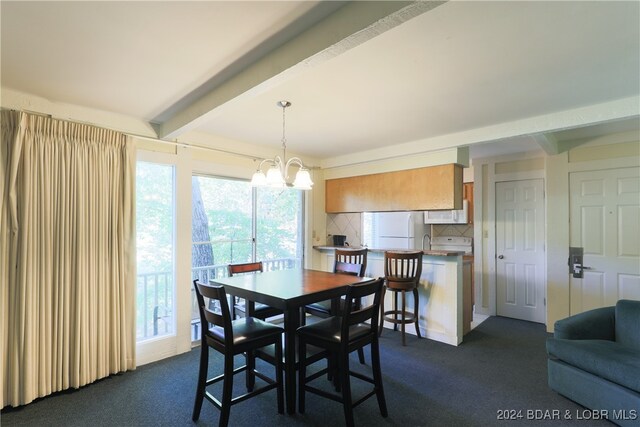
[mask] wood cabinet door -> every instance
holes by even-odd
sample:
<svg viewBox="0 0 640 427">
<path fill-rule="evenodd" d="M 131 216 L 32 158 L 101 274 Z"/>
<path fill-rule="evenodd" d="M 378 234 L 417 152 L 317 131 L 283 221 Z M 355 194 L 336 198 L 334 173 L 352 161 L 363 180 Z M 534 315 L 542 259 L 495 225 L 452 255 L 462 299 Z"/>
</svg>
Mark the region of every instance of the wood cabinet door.
<svg viewBox="0 0 640 427">
<path fill-rule="evenodd" d="M 463 192 L 462 173 L 462 166 L 454 164 L 447 164 L 413 169 L 325 180 L 325 212 L 330 213 L 369 212 L 444 210 L 462 209 Z"/>
</svg>

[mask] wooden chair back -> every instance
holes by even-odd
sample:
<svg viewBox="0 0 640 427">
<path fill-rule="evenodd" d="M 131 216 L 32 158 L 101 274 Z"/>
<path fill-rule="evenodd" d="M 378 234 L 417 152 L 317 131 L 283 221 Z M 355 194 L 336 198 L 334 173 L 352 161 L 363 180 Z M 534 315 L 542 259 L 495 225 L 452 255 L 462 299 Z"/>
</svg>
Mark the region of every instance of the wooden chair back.
<svg viewBox="0 0 640 427">
<path fill-rule="evenodd" d="M 347 274 L 355 276 L 360 276 L 362 268 L 361 264 L 355 264 L 338 261 L 334 263 L 334 273 Z"/>
<path fill-rule="evenodd" d="M 412 289 L 417 286 L 422 272 L 422 258 L 423 254 L 421 251 L 403 252 L 397 252 L 387 251 L 385 254 L 384 268 L 385 278 L 387 282 L 387 286 L 398 289 Z"/>
<path fill-rule="evenodd" d="M 361 276 L 365 276 L 365 273 L 367 265 L 367 255 L 368 251 L 367 247 L 362 249 L 336 249 L 335 253 L 334 272 L 338 272 L 336 268 L 337 263 L 341 263 L 356 264 L 360 266 L 360 272 L 356 275 Z"/>
<path fill-rule="evenodd" d="M 343 342 L 348 341 L 350 327 L 356 324 L 363 324 L 370 320 L 371 333 L 376 337 L 379 320 L 381 296 L 384 279 L 380 278 L 362 284 L 350 285 L 347 291 L 345 302 L 345 309 L 342 316 L 343 321 L 341 333 Z M 374 298 L 366 298 L 372 296 Z"/>
<path fill-rule="evenodd" d="M 263 272 L 263 264 L 260 260 L 259 262 L 244 263 L 234 264 L 228 264 L 228 276 L 231 277 L 236 274 L 244 273 L 259 272 Z"/>
<path fill-rule="evenodd" d="M 223 344 L 228 347 L 232 344 L 233 336 L 231 322 L 231 317 L 226 292 L 223 286 L 213 286 L 204 284 L 194 280 L 193 282 L 195 290 L 200 317 L 202 333 L 201 335 L 202 345 L 212 345 L 219 349 L 219 344 Z M 224 334 L 224 342 L 220 342 L 220 340 L 212 334 L 210 328 L 212 324 L 215 327 L 221 328 Z M 220 312 L 216 312 L 211 308 L 215 305 L 214 300 L 220 308 Z"/>
</svg>

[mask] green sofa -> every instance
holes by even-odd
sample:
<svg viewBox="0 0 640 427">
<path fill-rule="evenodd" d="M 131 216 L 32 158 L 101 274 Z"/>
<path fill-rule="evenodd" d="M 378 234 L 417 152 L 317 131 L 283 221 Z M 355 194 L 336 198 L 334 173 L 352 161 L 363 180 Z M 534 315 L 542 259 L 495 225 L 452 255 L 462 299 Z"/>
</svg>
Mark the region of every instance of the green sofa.
<svg viewBox="0 0 640 427">
<path fill-rule="evenodd" d="M 548 339 L 546 345 L 548 356 L 548 384 L 552 389 L 592 411 L 597 411 L 610 421 L 623 426 L 640 426 L 640 301 L 619 300 L 615 307 L 600 308 L 582 313 L 557 321 L 554 326 L 554 337 Z"/>
</svg>

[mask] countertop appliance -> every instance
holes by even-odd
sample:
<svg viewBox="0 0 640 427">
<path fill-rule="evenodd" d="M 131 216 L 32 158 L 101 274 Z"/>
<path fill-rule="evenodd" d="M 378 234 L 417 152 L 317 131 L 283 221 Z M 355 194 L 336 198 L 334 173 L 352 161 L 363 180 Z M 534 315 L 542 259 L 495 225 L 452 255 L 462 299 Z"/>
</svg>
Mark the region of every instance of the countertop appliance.
<svg viewBox="0 0 640 427">
<path fill-rule="evenodd" d="M 468 237 L 454 236 L 439 236 L 433 238 L 431 242 L 431 250 L 437 250 L 460 251 L 466 254 L 473 254 L 473 238 Z"/>
<path fill-rule="evenodd" d="M 363 245 L 373 248 L 380 249 L 403 249 L 407 250 L 416 249 L 421 249 L 423 235 L 426 231 L 426 227 L 423 221 L 423 212 L 406 212 L 382 212 L 372 213 L 366 212 L 362 214 L 362 239 Z"/>
<path fill-rule="evenodd" d="M 333 235 L 332 238 L 334 246 L 345 246 L 346 240 L 346 235 Z"/>
</svg>

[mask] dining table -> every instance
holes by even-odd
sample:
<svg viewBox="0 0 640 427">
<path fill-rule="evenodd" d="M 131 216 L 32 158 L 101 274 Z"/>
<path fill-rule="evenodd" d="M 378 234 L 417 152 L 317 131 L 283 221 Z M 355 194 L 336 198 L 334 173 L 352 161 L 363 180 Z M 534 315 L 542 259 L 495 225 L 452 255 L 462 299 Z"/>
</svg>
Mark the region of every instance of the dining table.
<svg viewBox="0 0 640 427">
<path fill-rule="evenodd" d="M 222 285 L 227 293 L 244 299 L 248 301 L 262 303 L 284 311 L 284 376 L 287 413 L 291 414 L 295 413 L 296 407 L 296 330 L 300 325 L 301 311 L 306 305 L 327 300 L 338 301 L 339 297 L 346 294 L 349 285 L 364 283 L 374 279 L 367 277 L 361 277 L 315 270 L 313 269 L 293 269 L 270 271 L 254 274 L 236 275 L 230 277 L 210 279 L 210 284 L 216 286 Z M 333 303 L 334 308 L 338 305 Z"/>
</svg>

